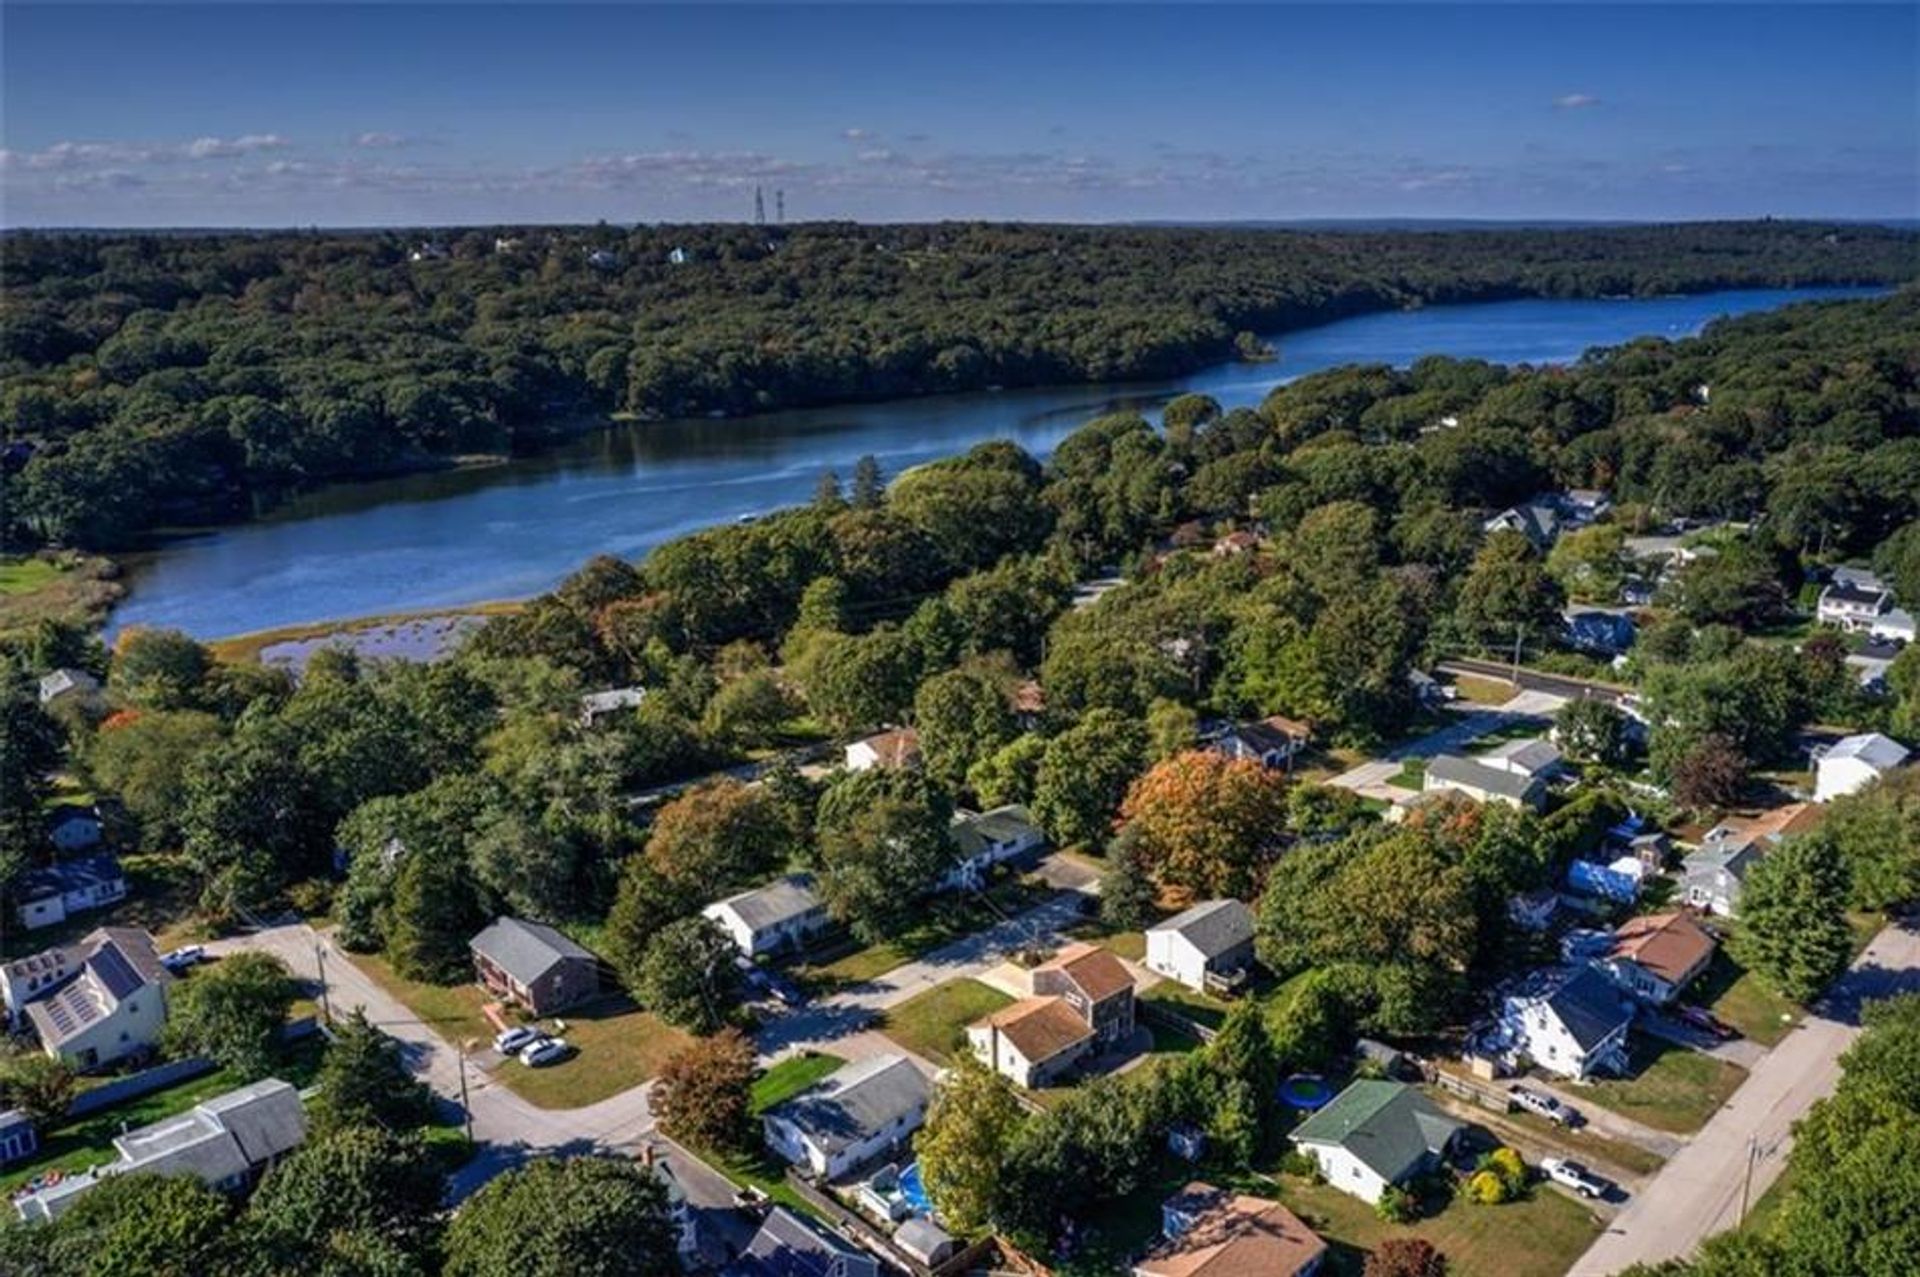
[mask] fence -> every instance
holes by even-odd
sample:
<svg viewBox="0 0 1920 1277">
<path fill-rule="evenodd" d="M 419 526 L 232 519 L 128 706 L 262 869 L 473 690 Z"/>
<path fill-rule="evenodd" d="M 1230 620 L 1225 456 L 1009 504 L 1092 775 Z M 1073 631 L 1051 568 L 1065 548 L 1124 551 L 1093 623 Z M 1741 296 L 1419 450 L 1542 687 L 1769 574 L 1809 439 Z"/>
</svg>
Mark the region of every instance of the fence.
<svg viewBox="0 0 1920 1277">
<path fill-rule="evenodd" d="M 1211 1043 L 1218 1034 L 1218 1030 L 1185 1015 L 1162 1003 L 1143 1001 L 1136 1001 L 1136 1010 L 1139 1018 L 1194 1038 L 1204 1044 Z"/>
<path fill-rule="evenodd" d="M 102 1083 L 76 1095 L 66 1112 L 69 1119 L 76 1119 L 213 1072 L 219 1067 L 214 1060 L 202 1056 L 193 1056 L 175 1060 Z M 314 1016 L 305 1016 L 287 1023 L 281 1030 L 282 1041 L 291 1042 L 301 1041 L 323 1031 Z"/>
<path fill-rule="evenodd" d="M 218 1067 L 215 1062 L 204 1057 L 190 1057 L 172 1061 L 109 1081 L 78 1094 L 70 1104 L 67 1113 L 69 1119 L 79 1118 L 200 1076 L 212 1072 Z"/>
</svg>

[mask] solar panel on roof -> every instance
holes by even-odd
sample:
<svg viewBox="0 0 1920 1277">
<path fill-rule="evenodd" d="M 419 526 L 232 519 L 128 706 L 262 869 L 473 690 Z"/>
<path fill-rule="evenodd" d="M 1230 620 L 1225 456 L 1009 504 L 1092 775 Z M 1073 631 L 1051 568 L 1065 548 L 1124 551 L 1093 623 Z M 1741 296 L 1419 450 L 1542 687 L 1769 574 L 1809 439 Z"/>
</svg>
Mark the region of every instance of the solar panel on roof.
<svg viewBox="0 0 1920 1277">
<path fill-rule="evenodd" d="M 122 999 L 137 991 L 142 985 L 141 979 L 116 946 L 109 944 L 101 946 L 89 960 L 88 964 L 109 994 L 117 999 Z"/>
</svg>

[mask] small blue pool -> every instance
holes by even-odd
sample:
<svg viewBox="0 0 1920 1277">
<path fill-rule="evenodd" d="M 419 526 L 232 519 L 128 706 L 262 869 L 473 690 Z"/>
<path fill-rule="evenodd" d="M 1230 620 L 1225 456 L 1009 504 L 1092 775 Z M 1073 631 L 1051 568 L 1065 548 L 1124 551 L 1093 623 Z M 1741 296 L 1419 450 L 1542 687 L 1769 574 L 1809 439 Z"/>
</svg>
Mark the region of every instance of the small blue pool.
<svg viewBox="0 0 1920 1277">
<path fill-rule="evenodd" d="M 1332 1089 L 1325 1079 L 1315 1074 L 1298 1073 L 1290 1076 L 1281 1083 L 1279 1089 L 1279 1098 L 1289 1106 L 1297 1110 L 1310 1112 L 1325 1106 L 1333 1097 Z"/>
<path fill-rule="evenodd" d="M 898 1180 L 898 1188 L 901 1195 L 914 1209 L 916 1213 L 930 1215 L 933 1209 L 922 1183 L 917 1161 L 900 1172 Z"/>
</svg>

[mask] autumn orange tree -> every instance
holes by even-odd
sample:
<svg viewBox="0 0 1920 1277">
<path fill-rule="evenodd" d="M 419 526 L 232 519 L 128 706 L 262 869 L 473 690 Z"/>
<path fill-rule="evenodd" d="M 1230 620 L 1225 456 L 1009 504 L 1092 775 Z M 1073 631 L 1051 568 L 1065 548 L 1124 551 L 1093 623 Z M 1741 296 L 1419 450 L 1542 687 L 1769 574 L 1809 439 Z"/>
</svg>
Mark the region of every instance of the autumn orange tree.
<svg viewBox="0 0 1920 1277">
<path fill-rule="evenodd" d="M 1161 762 L 1133 783 L 1121 808 L 1122 821 L 1133 830 L 1147 864 L 1161 885 L 1187 889 L 1199 897 L 1248 896 L 1256 890 L 1262 870 L 1280 844 L 1286 817 L 1286 780 L 1249 760 L 1231 759 L 1211 751 L 1185 751 Z"/>
<path fill-rule="evenodd" d="M 648 864 L 666 883 L 695 889 L 702 898 L 756 881 L 784 864 L 790 844 L 791 833 L 767 792 L 724 777 L 695 787 L 661 808 L 654 821 L 645 851 Z"/>
<path fill-rule="evenodd" d="M 738 1028 L 727 1028 L 709 1037 L 696 1040 L 669 1057 L 662 1065 L 652 1102 L 663 1129 L 672 1137 L 708 1148 L 735 1148 L 743 1146 L 748 1135 L 752 1084 L 758 1072 L 754 1044 Z"/>
</svg>

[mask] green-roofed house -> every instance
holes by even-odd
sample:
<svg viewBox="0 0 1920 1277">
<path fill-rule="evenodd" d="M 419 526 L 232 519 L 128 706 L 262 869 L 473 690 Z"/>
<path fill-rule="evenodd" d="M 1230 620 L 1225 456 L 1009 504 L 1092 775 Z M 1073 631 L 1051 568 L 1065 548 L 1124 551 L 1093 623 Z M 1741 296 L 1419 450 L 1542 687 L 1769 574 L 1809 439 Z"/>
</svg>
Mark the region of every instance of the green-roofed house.
<svg viewBox="0 0 1920 1277">
<path fill-rule="evenodd" d="M 1296 1145 L 1315 1160 L 1331 1185 L 1374 1204 L 1389 1185 L 1400 1186 L 1441 1162 L 1465 1126 L 1440 1112 L 1423 1094 L 1407 1084 L 1381 1080 L 1356 1080 L 1291 1134 Z"/>
</svg>

